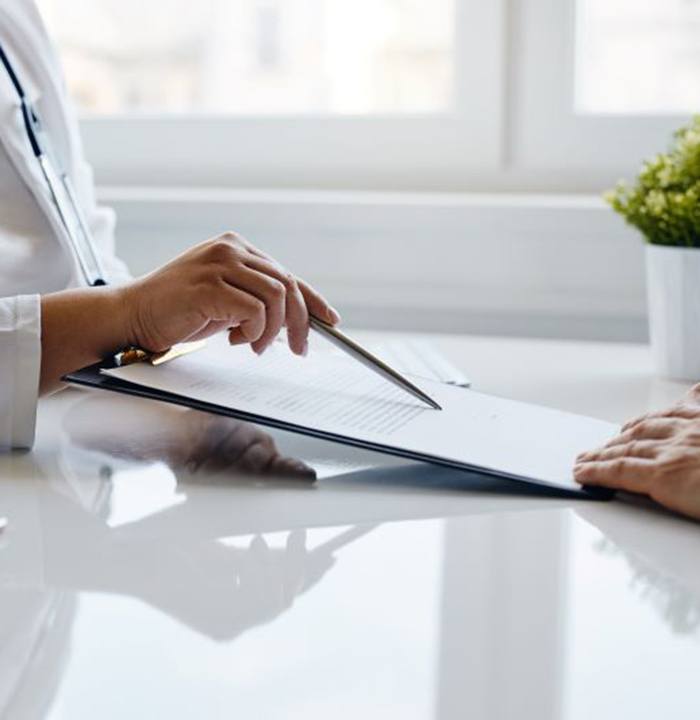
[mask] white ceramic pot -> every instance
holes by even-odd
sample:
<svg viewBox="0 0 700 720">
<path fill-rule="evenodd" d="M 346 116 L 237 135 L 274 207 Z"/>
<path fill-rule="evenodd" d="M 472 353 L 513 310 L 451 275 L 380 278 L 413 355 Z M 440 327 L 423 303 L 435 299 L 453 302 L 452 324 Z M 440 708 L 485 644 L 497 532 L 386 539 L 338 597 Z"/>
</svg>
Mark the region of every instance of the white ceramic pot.
<svg viewBox="0 0 700 720">
<path fill-rule="evenodd" d="M 700 249 L 647 244 L 646 256 L 648 308 L 652 352 L 657 373 L 667 378 L 700 381 Z"/>
</svg>

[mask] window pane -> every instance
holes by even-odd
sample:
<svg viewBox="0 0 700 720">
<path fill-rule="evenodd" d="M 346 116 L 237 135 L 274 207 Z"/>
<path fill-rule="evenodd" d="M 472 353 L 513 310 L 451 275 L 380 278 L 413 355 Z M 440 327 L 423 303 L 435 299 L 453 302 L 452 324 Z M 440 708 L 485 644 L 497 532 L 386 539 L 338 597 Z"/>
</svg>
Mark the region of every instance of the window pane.
<svg viewBox="0 0 700 720">
<path fill-rule="evenodd" d="M 636 114 L 643 113 L 667 113 L 700 111 L 700 0 L 577 0 L 577 60 L 576 105 L 579 112 Z"/>
<path fill-rule="evenodd" d="M 454 0 L 195 0 L 38 0 L 60 49 L 71 90 L 82 109 L 93 113 L 166 112 L 244 114 L 334 114 L 433 113 L 448 110 L 452 104 Z"/>
</svg>

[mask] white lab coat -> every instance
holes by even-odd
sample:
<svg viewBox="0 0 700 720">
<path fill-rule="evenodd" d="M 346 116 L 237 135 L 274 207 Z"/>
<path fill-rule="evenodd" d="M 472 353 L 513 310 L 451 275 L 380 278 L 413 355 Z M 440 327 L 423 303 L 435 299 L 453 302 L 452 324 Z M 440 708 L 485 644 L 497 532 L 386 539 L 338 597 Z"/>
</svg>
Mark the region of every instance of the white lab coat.
<svg viewBox="0 0 700 720">
<path fill-rule="evenodd" d="M 53 206 L 48 189 L 28 140 L 16 91 L 4 69 L 0 67 L 0 450 L 15 447 L 30 447 L 33 443 L 40 364 L 40 294 L 83 285 L 83 280 L 67 237 Z M 57 56 L 44 27 L 34 0 L 2 0 L 0 7 L 0 39 L 29 98 L 37 107 L 61 168 L 71 176 L 79 201 L 93 234 L 97 251 L 110 282 L 119 282 L 128 278 L 128 270 L 114 255 L 114 214 L 96 205 L 92 173 L 84 157 L 75 114 L 66 92 Z"/>
</svg>

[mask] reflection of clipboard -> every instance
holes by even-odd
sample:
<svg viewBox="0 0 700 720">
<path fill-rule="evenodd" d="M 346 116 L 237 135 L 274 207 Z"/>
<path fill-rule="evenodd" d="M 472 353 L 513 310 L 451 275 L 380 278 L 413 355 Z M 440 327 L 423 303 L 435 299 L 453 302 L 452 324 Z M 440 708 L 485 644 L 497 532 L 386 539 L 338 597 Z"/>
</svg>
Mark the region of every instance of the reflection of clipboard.
<svg viewBox="0 0 700 720">
<path fill-rule="evenodd" d="M 111 368 L 113 364 L 97 364 L 68 375 L 63 380 L 73 384 L 142 397 L 187 407 L 205 412 L 222 415 L 253 423 L 400 457 L 478 473 L 483 475 L 516 481 L 546 488 L 557 494 L 574 497 L 609 499 L 614 493 L 603 489 L 591 488 L 579 489 L 572 484 L 567 487 L 538 479 L 537 475 L 504 471 L 465 461 L 446 458 L 426 451 L 388 444 L 379 440 L 362 438 L 355 435 L 328 431 L 318 425 L 288 422 L 272 415 L 264 415 L 165 391 L 127 381 L 104 374 L 100 370 Z M 462 398 L 464 390 L 454 389 Z M 546 447 L 541 449 L 544 454 L 549 452 Z M 492 402 L 507 402 L 494 398 Z M 553 412 L 541 408 L 538 412 Z M 555 435 L 552 442 L 558 441 Z"/>
</svg>

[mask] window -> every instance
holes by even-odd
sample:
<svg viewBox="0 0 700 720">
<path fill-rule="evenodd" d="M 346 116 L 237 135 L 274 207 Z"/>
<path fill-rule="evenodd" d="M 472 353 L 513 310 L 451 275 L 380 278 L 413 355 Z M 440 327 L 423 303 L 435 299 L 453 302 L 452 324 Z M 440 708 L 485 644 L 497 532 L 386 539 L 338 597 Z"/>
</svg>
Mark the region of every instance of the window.
<svg viewBox="0 0 700 720">
<path fill-rule="evenodd" d="M 208 113 L 238 115 L 431 113 L 448 111 L 452 103 L 454 0 L 214 0 L 150 0 L 146 4 L 141 0 L 43 0 L 44 13 L 63 51 L 70 86 L 82 109 L 91 114 L 118 114 L 134 112 Z"/>
<path fill-rule="evenodd" d="M 482 169 L 497 164 L 500 142 L 501 0 L 354 0 L 148 0 L 39 0 L 51 33 L 57 38 L 69 83 L 85 116 L 83 127 L 87 149 L 101 183 L 200 186 L 378 188 L 446 187 L 458 182 L 463 165 Z"/>
<path fill-rule="evenodd" d="M 666 147 L 673 129 L 686 120 L 679 107 L 693 105 L 691 92 L 666 92 L 682 68 L 689 72 L 695 62 L 686 51 L 689 42 L 697 48 L 699 36 L 679 22 L 679 16 L 689 20 L 699 3 L 695 0 L 521 0 L 512 17 L 515 45 L 511 59 L 512 97 L 508 113 L 512 127 L 511 162 L 525 171 L 526 180 L 542 181 L 550 189 L 601 191 L 622 176 L 635 174 L 642 159 Z M 640 57 L 663 58 L 669 75 L 666 85 L 654 81 Z"/>
<path fill-rule="evenodd" d="M 577 20 L 577 50 L 576 107 L 579 112 L 596 114 L 615 113 L 626 115 L 684 113 L 700 109 L 700 2 L 696 0 L 579 0 Z"/>
<path fill-rule="evenodd" d="M 364 189 L 597 191 L 636 169 L 641 158 L 663 147 L 672 129 L 700 105 L 700 0 L 320 0 L 70 0 L 38 0 L 62 54 L 70 86 L 83 113 L 87 148 L 103 183 L 203 186 L 360 188 Z"/>
</svg>

